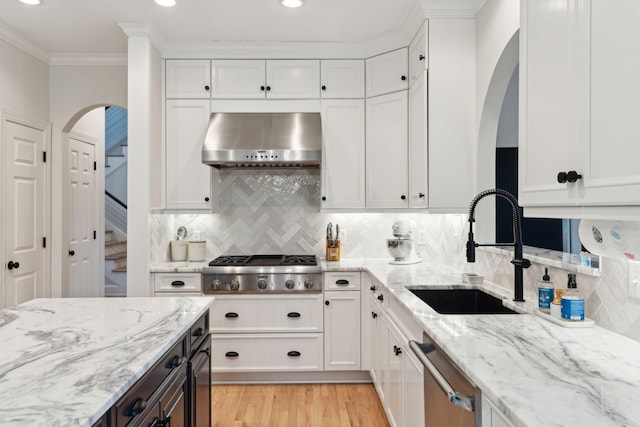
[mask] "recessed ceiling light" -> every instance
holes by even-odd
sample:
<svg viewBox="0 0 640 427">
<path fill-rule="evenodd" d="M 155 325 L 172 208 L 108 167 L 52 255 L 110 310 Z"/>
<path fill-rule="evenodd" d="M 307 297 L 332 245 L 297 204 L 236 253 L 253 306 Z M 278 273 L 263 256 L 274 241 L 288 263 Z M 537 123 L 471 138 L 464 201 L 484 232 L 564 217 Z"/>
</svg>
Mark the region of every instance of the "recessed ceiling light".
<svg viewBox="0 0 640 427">
<path fill-rule="evenodd" d="M 176 0 L 155 0 L 155 2 L 159 5 L 166 7 L 171 7 L 176 5 Z"/>
<path fill-rule="evenodd" d="M 18 0 L 22 3 L 29 5 L 39 5 L 41 4 L 41 0 Z"/>
<path fill-rule="evenodd" d="M 280 0 L 281 4 L 286 7 L 292 8 L 296 8 L 302 6 L 304 2 L 304 0 Z"/>
</svg>

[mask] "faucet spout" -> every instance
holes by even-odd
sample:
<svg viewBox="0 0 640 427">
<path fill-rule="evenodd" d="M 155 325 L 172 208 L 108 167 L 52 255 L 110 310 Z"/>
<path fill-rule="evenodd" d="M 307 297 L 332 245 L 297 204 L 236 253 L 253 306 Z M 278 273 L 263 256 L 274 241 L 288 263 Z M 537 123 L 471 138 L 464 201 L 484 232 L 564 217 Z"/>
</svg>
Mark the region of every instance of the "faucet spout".
<svg viewBox="0 0 640 427">
<path fill-rule="evenodd" d="M 504 190 L 498 189 L 491 189 L 482 192 L 475 196 L 470 205 L 469 214 L 469 232 L 466 247 L 466 252 L 467 262 L 471 263 L 475 262 L 475 248 L 481 246 L 514 246 L 514 258 L 511 262 L 514 266 L 514 296 L 513 300 L 520 302 L 524 301 L 523 292 L 523 269 L 527 268 L 531 265 L 530 261 L 523 257 L 523 248 L 521 228 L 521 209 L 518 204 L 517 199 L 510 193 Z M 475 221 L 475 208 L 479 201 L 490 195 L 494 195 L 505 199 L 511 204 L 513 215 L 513 228 L 514 242 L 510 244 L 501 244 L 497 243 L 489 244 L 479 244 L 475 242 L 473 232 L 473 224 Z"/>
</svg>

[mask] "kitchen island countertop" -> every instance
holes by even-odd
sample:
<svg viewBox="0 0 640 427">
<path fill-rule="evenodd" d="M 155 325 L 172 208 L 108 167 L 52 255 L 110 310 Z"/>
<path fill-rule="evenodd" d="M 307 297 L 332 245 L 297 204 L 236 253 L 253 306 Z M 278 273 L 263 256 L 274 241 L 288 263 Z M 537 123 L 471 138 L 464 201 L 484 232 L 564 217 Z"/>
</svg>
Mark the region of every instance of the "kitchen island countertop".
<svg viewBox="0 0 640 427">
<path fill-rule="evenodd" d="M 91 426 L 194 324 L 196 320 L 208 310 L 214 299 L 210 297 L 133 298 L 69 298 L 37 299 L 12 307 L 0 310 L 0 340 L 2 347 L 0 360 L 0 426 Z"/>
</svg>

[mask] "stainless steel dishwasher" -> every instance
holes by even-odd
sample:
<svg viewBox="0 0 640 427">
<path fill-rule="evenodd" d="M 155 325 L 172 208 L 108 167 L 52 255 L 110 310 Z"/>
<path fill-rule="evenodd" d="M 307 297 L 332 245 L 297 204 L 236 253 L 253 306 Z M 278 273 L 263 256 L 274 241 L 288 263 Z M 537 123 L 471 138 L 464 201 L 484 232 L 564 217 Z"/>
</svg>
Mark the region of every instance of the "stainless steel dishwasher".
<svg viewBox="0 0 640 427">
<path fill-rule="evenodd" d="M 472 383 L 447 357 L 426 333 L 423 333 L 423 342 L 410 341 L 409 345 L 424 367 L 424 385 L 425 427 L 472 427 L 481 425 L 481 416 L 479 408 L 480 400 L 480 391 Z"/>
</svg>

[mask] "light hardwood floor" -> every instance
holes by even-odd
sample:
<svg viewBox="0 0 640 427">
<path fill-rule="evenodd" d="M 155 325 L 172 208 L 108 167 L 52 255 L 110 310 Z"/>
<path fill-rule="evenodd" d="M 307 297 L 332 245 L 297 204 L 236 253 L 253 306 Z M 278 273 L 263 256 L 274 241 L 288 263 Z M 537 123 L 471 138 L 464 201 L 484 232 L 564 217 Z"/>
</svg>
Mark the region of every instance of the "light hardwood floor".
<svg viewBox="0 0 640 427">
<path fill-rule="evenodd" d="M 251 385 L 212 385 L 212 427 L 359 427 L 388 427 L 389 424 L 373 384 L 253 384 Z"/>
</svg>

